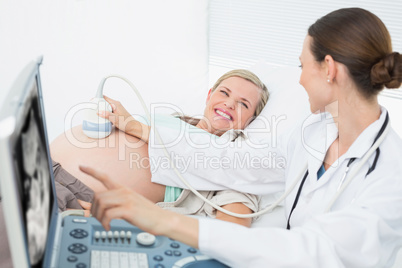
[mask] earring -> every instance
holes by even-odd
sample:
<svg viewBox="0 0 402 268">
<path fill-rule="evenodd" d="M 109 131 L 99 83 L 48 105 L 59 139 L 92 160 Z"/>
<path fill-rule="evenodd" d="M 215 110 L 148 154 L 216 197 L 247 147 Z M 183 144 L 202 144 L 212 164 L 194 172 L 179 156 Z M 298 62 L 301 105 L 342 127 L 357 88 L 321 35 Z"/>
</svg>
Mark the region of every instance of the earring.
<svg viewBox="0 0 402 268">
<path fill-rule="evenodd" d="M 330 83 L 330 79 L 327 79 L 327 82 Z"/>
</svg>

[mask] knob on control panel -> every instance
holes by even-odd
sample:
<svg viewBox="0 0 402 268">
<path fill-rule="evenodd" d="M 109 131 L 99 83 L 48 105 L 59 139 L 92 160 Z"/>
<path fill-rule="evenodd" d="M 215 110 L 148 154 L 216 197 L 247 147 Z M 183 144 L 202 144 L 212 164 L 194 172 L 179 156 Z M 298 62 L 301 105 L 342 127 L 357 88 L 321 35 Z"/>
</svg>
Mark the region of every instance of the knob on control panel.
<svg viewBox="0 0 402 268">
<path fill-rule="evenodd" d="M 108 231 L 107 233 L 108 239 L 112 239 L 113 237 L 113 232 L 112 231 Z"/>
<path fill-rule="evenodd" d="M 154 244 L 156 239 L 157 238 L 153 235 L 149 233 L 145 232 L 142 232 L 138 234 L 136 238 L 137 243 L 144 246 L 150 246 Z"/>
<path fill-rule="evenodd" d="M 95 239 L 99 239 L 101 235 L 100 232 L 101 231 L 95 231 L 94 235 Z"/>
<path fill-rule="evenodd" d="M 127 239 L 131 239 L 132 235 L 132 232 L 131 231 L 127 231 L 126 235 Z"/>
</svg>

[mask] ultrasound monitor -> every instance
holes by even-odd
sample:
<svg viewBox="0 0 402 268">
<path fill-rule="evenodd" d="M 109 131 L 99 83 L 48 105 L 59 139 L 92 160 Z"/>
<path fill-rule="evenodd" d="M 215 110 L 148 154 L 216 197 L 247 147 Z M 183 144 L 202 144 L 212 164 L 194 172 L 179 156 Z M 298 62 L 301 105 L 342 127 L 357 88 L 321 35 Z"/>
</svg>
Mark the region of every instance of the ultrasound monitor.
<svg viewBox="0 0 402 268">
<path fill-rule="evenodd" d="M 48 232 L 51 225 L 51 215 L 57 213 L 57 204 L 53 195 L 52 177 L 46 128 L 45 124 L 39 72 L 39 66 L 42 61 L 42 57 L 35 62 L 31 63 L 20 73 L 4 101 L 0 113 L 0 157 L 1 161 L 0 178 L 0 187 L 8 242 L 14 267 L 42 267 L 44 263 L 44 257 L 48 242 Z"/>
</svg>

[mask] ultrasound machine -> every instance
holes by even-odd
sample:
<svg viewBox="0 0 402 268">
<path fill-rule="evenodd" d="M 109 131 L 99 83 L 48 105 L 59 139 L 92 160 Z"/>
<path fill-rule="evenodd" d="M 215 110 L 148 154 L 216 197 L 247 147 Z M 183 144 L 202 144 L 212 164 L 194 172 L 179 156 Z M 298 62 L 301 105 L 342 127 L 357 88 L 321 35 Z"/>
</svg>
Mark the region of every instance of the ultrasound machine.
<svg viewBox="0 0 402 268">
<path fill-rule="evenodd" d="M 194 248 L 163 236 L 154 236 L 122 220 L 112 220 L 110 231 L 106 231 L 95 218 L 59 213 L 58 208 L 48 143 L 39 70 L 42 58 L 31 63 L 20 73 L 4 102 L 0 112 L 0 158 L 1 162 L 0 177 L 1 203 L 12 263 L 13 267 L 73 267 L 77 268 L 108 267 L 228 267 L 223 264 L 204 255 Z"/>
</svg>

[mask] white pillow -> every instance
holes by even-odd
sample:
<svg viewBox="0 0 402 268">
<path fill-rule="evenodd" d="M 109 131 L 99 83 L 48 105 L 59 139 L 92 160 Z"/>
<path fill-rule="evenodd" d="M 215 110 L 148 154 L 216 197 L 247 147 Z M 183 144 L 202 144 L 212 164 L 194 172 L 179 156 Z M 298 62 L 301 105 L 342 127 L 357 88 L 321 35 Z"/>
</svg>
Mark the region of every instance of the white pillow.
<svg viewBox="0 0 402 268">
<path fill-rule="evenodd" d="M 279 135 L 283 133 L 305 117 L 310 113 L 310 108 L 307 94 L 304 89 L 299 83 L 301 70 L 297 67 L 272 65 L 262 61 L 251 67 L 250 71 L 254 72 L 264 83 L 267 87 L 270 94 L 269 100 L 260 115 L 249 125 L 245 131 L 249 137 L 259 139 L 268 136 Z"/>
</svg>

